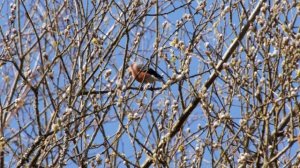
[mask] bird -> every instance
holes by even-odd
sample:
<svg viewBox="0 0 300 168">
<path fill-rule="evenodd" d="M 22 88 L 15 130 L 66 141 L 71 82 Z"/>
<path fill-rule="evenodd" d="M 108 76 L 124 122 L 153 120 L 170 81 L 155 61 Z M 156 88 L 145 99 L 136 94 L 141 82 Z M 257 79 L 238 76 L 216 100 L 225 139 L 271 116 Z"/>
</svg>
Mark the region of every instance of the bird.
<svg viewBox="0 0 300 168">
<path fill-rule="evenodd" d="M 156 72 L 156 71 L 141 64 L 134 63 L 129 66 L 128 70 L 132 76 L 133 76 L 135 80 L 141 83 L 153 83 L 157 81 L 163 81 L 163 77 Z"/>
</svg>

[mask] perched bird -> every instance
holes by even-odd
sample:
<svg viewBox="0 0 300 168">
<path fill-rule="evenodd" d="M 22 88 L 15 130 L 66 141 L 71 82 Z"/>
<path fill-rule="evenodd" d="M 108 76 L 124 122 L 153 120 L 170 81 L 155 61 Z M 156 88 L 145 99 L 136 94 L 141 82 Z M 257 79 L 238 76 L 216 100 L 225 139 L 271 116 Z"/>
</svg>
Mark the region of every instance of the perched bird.
<svg viewBox="0 0 300 168">
<path fill-rule="evenodd" d="M 133 64 L 129 66 L 128 70 L 135 79 L 136 80 L 141 83 L 154 83 L 154 82 L 159 80 L 163 81 L 163 77 L 158 74 L 157 72 L 152 69 L 140 64 L 133 63 Z"/>
</svg>

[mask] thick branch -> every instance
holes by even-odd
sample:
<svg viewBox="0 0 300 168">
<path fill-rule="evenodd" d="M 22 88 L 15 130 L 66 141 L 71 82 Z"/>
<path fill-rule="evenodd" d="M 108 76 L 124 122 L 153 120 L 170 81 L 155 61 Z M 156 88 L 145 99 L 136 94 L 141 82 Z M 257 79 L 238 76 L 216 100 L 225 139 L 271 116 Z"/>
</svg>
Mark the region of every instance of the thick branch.
<svg viewBox="0 0 300 168">
<path fill-rule="evenodd" d="M 221 61 L 218 64 L 215 71 L 213 73 L 205 83 L 202 89 L 208 89 L 213 83 L 218 76 L 219 72 L 223 69 L 223 63 L 227 61 L 233 53 L 235 49 L 236 49 L 238 45 L 240 40 L 244 37 L 249 28 L 250 24 L 255 20 L 255 18 L 258 14 L 262 5 L 265 0 L 261 0 L 256 7 L 250 17 L 247 23 L 243 26 L 241 31 L 237 38 L 234 40 L 228 49 L 223 56 Z M 182 115 L 175 124 L 171 130 L 167 135 L 166 138 L 162 139 L 159 144 L 157 149 L 159 149 L 165 145 L 163 144 L 165 144 L 173 138 L 183 125 L 184 123 L 192 112 L 196 107 L 196 105 L 202 100 L 199 98 L 195 98 L 188 106 L 184 111 Z M 142 167 L 145 168 L 150 167 L 153 162 L 153 158 L 149 157 L 148 157 L 144 163 Z M 154 151 L 158 151 L 160 150 L 156 150 Z"/>
</svg>

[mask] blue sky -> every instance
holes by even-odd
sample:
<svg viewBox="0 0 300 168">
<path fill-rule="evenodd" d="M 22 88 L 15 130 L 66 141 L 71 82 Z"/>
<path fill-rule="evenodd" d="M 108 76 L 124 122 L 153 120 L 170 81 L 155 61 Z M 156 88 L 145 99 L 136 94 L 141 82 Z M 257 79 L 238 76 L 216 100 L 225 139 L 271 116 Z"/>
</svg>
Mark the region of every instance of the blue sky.
<svg viewBox="0 0 300 168">
<path fill-rule="evenodd" d="M 190 10 L 193 15 L 196 7 L 201 1 L 193 1 L 190 9 L 181 8 L 159 18 L 159 23 L 161 40 L 158 48 L 162 48 L 168 59 L 178 72 L 182 71 L 181 61 L 187 58 L 183 52 L 170 45 L 171 41 L 176 37 L 187 46 L 199 22 L 202 23 L 197 33 L 202 37 L 193 52 L 189 69 L 189 76 L 203 72 L 200 80 L 198 77 L 191 79 L 191 83 L 195 85 L 198 78 L 200 85 L 205 82 L 212 72 L 209 67 L 209 63 L 217 63 L 220 59 L 216 53 L 222 56 L 235 37 L 231 26 L 240 29 L 238 13 L 234 12 L 232 16 L 227 14 L 224 18 L 214 20 L 206 25 L 202 19 L 206 18 L 201 14 L 196 14 L 193 21 L 184 21 L 184 26 L 178 31 L 175 24 Z M 161 94 L 159 91 L 154 92 L 133 90 L 124 92 L 120 95 L 126 96 L 131 92 L 138 95 L 128 101 L 128 106 L 124 105 L 120 108 L 110 108 L 106 111 L 107 119 L 102 125 L 111 144 L 115 136 L 120 124 L 116 116 L 120 115 L 124 110 L 131 111 L 144 118 L 133 122 L 129 126 L 128 131 L 136 136 L 141 142 L 145 142 L 145 138 L 151 130 L 154 122 L 161 123 L 161 113 L 166 109 L 168 115 L 178 119 L 183 110 L 179 101 L 179 108 L 177 114 L 172 114 L 171 105 L 179 99 L 178 84 L 174 84 L 170 88 L 175 99 L 171 97 L 168 89 Z M 124 35 L 115 50 L 110 55 L 111 57 L 106 66 L 100 66 L 85 88 L 99 90 L 115 88 L 118 75 L 123 65 L 127 40 L 130 45 L 127 52 L 131 61 L 137 60 L 142 63 L 146 63 L 153 56 L 150 67 L 155 68 L 155 56 L 156 51 L 153 46 L 156 40 L 156 21 L 154 16 L 148 16 L 143 27 L 138 25 L 128 33 L 129 41 Z M 76 74 L 72 68 L 74 56 L 81 55 L 83 59 L 77 61 L 79 67 L 87 62 L 92 50 L 82 50 L 88 45 L 92 37 L 92 33 L 96 33 L 98 37 L 104 38 L 103 51 L 106 52 L 115 34 L 123 28 L 118 23 L 111 35 L 106 36 L 110 29 L 116 22 L 112 16 L 116 15 L 119 10 L 115 7 L 98 29 L 88 33 L 86 38 L 82 32 L 78 34 L 85 39 L 82 44 L 82 48 L 72 47 L 61 57 L 66 63 L 69 76 Z M 218 112 L 224 110 L 228 111 L 235 125 L 234 132 L 237 132 L 242 117 L 247 110 L 243 106 L 236 93 L 231 105 L 222 106 L 229 94 L 227 92 L 228 84 L 218 77 L 214 84 L 207 92 L 212 98 L 208 100 Z M 199 104 L 193 112 L 182 129 L 182 134 L 186 136 L 193 133 L 200 138 L 192 141 L 192 137 L 186 140 L 192 142 L 185 146 L 187 150 L 191 150 L 199 144 L 204 144 L 204 140 L 210 136 L 208 131 L 198 131 L 198 126 L 204 127 L 210 124 L 214 124 L 213 120 L 209 123 L 206 115 Z M 49 56 L 49 60 L 53 60 L 57 54 L 63 50 L 71 41 L 58 33 L 53 36 L 45 35 L 41 44 L 49 48 L 43 48 Z M 57 99 L 59 90 L 65 90 L 70 84 L 67 75 L 63 71 L 62 64 L 54 64 L 53 69 L 54 80 L 49 80 L 50 89 L 55 92 Z M 12 119 L 8 125 L 13 129 L 18 130 L 32 119 L 27 116 L 33 112 L 32 99 L 33 92 L 29 92 L 25 105 L 18 117 Z M 133 143 L 126 132 L 121 135 L 120 149 L 131 161 L 135 161 L 133 154 L 135 150 L 141 150 L 140 144 Z M 174 73 L 163 58 L 157 57 L 158 72 L 167 81 Z M 4 1 L 4 7 L 1 11 L 0 25 L 4 33 L 9 32 L 11 28 L 8 23 L 9 9 L 9 4 Z M 5 84 L 4 77 L 8 76 L 13 79 L 16 73 L 12 65 L 8 63 L 0 68 L 0 86 Z M 33 51 L 29 55 L 28 67 L 34 70 L 35 64 L 41 62 L 38 51 Z M 188 104 L 193 98 L 190 91 L 190 83 L 184 82 L 182 86 L 184 102 Z M 40 110 L 46 110 L 42 120 L 49 120 L 53 111 L 52 107 L 47 108 L 44 104 L 49 104 L 50 99 L 41 100 Z M 81 103 L 87 101 L 87 107 L 89 112 L 93 111 L 92 103 L 90 99 L 82 97 L 72 106 L 76 110 L 81 109 Z M 182 5 L 182 1 L 174 1 L 174 3 L 160 6 L 164 14 Z M 210 141 L 217 141 L 218 137 L 226 127 L 226 123 L 220 123 Z M 165 129 L 159 138 L 154 131 L 150 133 L 149 140 L 154 146 L 167 132 Z M 287 24 L 295 16 L 295 7 L 285 19 L 281 14 L 279 18 L 281 24 Z M 258 62 L 258 80 L 269 77 L 267 73 L 262 74 L 262 70 L 266 67 L 263 62 Z M 243 67 L 247 66 L 246 52 L 236 52 L 236 58 L 240 60 Z M 204 159 L 208 161 L 202 165 L 210 168 L 212 156 L 205 147 Z M 99 153 L 103 154 L 105 150 L 104 146 L 89 151 L 89 156 L 93 157 Z M 111 86 L 101 73 L 109 69 L 112 69 Z M 62 116 L 69 103 L 69 100 L 63 100 L 59 108 L 59 115 Z M 109 94 L 98 95 L 98 104 L 106 105 Z M 207 43 L 216 50 L 210 59 L 205 54 Z M 64 10 L 61 17 L 69 16 L 70 20 L 77 20 L 76 16 L 68 10 Z M 144 32 L 138 46 L 133 45 L 136 34 Z M 23 136 L 30 134 L 37 129 L 35 125 L 30 125 Z M 99 131 L 96 137 L 97 144 L 104 144 L 103 136 Z M 67 23 L 61 20 L 58 27 L 60 33 L 65 30 Z M 122 80 L 122 85 L 128 84 L 129 75 L 127 72 Z M 297 18 L 293 32 L 299 32 L 300 22 Z M 41 28 L 44 23 L 49 24 L 49 18 L 43 23 L 37 24 L 38 32 L 42 32 Z M 5 105 L 7 96 L 4 94 L 0 96 L 0 103 Z M 85 132 L 91 136 L 94 132 L 96 127 L 92 126 Z M 99 59 L 93 63 L 87 65 L 92 69 L 99 65 Z M 295 143 L 290 152 L 295 154 L 299 145 Z M 153 105 L 153 111 L 151 114 L 148 109 L 143 109 L 149 104 Z M 220 95 L 210 94 L 210 92 L 221 88 Z M 80 29 L 87 22 L 79 19 L 78 23 Z M 257 53 L 256 60 L 264 60 L 264 55 Z M 40 20 L 39 15 L 36 15 L 30 10 L 34 20 Z M 100 22 L 101 18 L 96 18 L 94 24 L 95 29 Z M 216 8 L 215 18 L 219 17 L 221 9 Z M 9 138 L 13 133 L 7 129 L 5 137 Z M 36 12 L 42 15 L 44 9 L 40 6 Z M 247 94 L 243 90 L 234 88 L 243 96 Z M 67 168 L 75 166 L 73 162 L 69 159 Z M 163 31 L 162 26 L 165 21 L 169 29 Z M 250 142 L 250 149 L 256 150 L 254 142 Z M 214 158 L 220 158 L 220 152 L 214 152 Z M 60 7 L 59 3 L 49 6 L 54 9 Z M 219 113 L 211 113 L 211 118 L 217 118 Z M 25 48 L 32 45 L 34 40 L 29 40 Z M 94 117 L 87 117 L 85 121 L 89 122 L 93 121 Z M 62 131 L 56 134 L 58 139 L 64 134 Z M 134 82 L 131 86 L 140 87 L 140 83 Z M 122 122 L 126 125 L 129 121 L 126 116 Z M 92 9 L 90 4 L 84 4 L 86 9 Z M 242 73 L 251 74 L 253 70 L 248 71 L 245 69 Z M 206 8 L 209 9 L 213 3 L 207 2 Z M 88 22 L 92 20 L 94 12 L 91 12 Z M 253 118 L 249 118 L 248 125 L 253 124 Z M 29 23 L 21 18 L 21 25 Z M 224 41 L 220 43 L 219 38 L 222 33 Z M 29 138 L 28 142 L 34 141 L 35 135 Z M 74 27 L 71 25 L 71 35 L 74 35 Z M 233 25 L 227 24 L 231 16 Z M 163 83 L 156 83 L 155 87 L 161 87 Z M 278 150 L 284 148 L 286 144 L 282 143 Z M 174 155 L 179 158 L 182 154 L 178 152 Z M 245 8 L 249 10 L 249 3 L 245 3 Z M 169 106 L 164 105 L 166 101 L 171 101 Z M 149 13 L 156 14 L 153 7 Z M 237 148 L 238 154 L 245 151 Z M 142 161 L 146 158 L 146 154 L 142 154 Z M 268 51 L 273 52 L 275 48 L 271 47 Z M 227 134 L 228 140 L 234 135 Z M 142 102 L 146 106 L 140 106 L 138 102 Z M 226 149 L 226 141 L 221 145 Z M 35 39 L 33 32 L 29 37 Z M 250 36 L 254 40 L 255 32 Z M 274 131 L 274 126 L 270 125 L 270 129 Z M 300 86 L 295 81 L 294 87 Z M 41 90 L 41 95 L 48 92 Z M 213 28 L 218 21 L 217 29 Z M 30 9 L 29 1 L 25 1 Z M 223 72 L 224 77 L 229 72 Z M 20 94 L 14 94 L 16 99 Z M 19 63 L 17 56 L 14 60 Z M 79 87 L 82 83 L 75 83 Z M 167 124 L 171 122 L 165 122 L 161 125 Z M 246 135 L 241 134 L 241 139 Z M 121 97 L 115 98 L 115 102 Z M 190 128 L 190 134 L 186 130 Z M 257 25 L 258 30 L 262 27 Z M 136 129 L 137 123 L 140 128 Z M 23 33 L 30 33 L 28 30 Z M 285 107 L 290 108 L 291 104 Z M 281 25 L 277 25 L 280 30 Z M 73 145 L 69 145 L 72 150 Z M 11 159 L 8 156 L 7 161 Z"/>
</svg>

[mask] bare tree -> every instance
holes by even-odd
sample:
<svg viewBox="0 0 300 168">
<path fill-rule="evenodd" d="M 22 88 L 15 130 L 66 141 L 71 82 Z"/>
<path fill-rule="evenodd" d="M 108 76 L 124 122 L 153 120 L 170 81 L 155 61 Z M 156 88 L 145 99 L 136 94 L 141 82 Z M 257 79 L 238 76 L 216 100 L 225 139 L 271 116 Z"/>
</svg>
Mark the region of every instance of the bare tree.
<svg viewBox="0 0 300 168">
<path fill-rule="evenodd" d="M 109 0 L 76 1 L 70 0 L 46 1 L 36 0 L 16 0 L 12 2 L 2 1 L 1 6 L 0 49 L 0 167 L 197 167 L 297 167 L 300 160 L 298 147 L 300 106 L 299 100 L 300 80 L 300 3 L 295 0 L 282 1 L 224 0 L 203 1 L 197 0 L 133 0 L 125 1 Z M 163 76 L 164 81 L 151 84 L 139 83 L 126 70 L 134 62 L 144 63 L 145 68 L 150 67 Z"/>
</svg>

